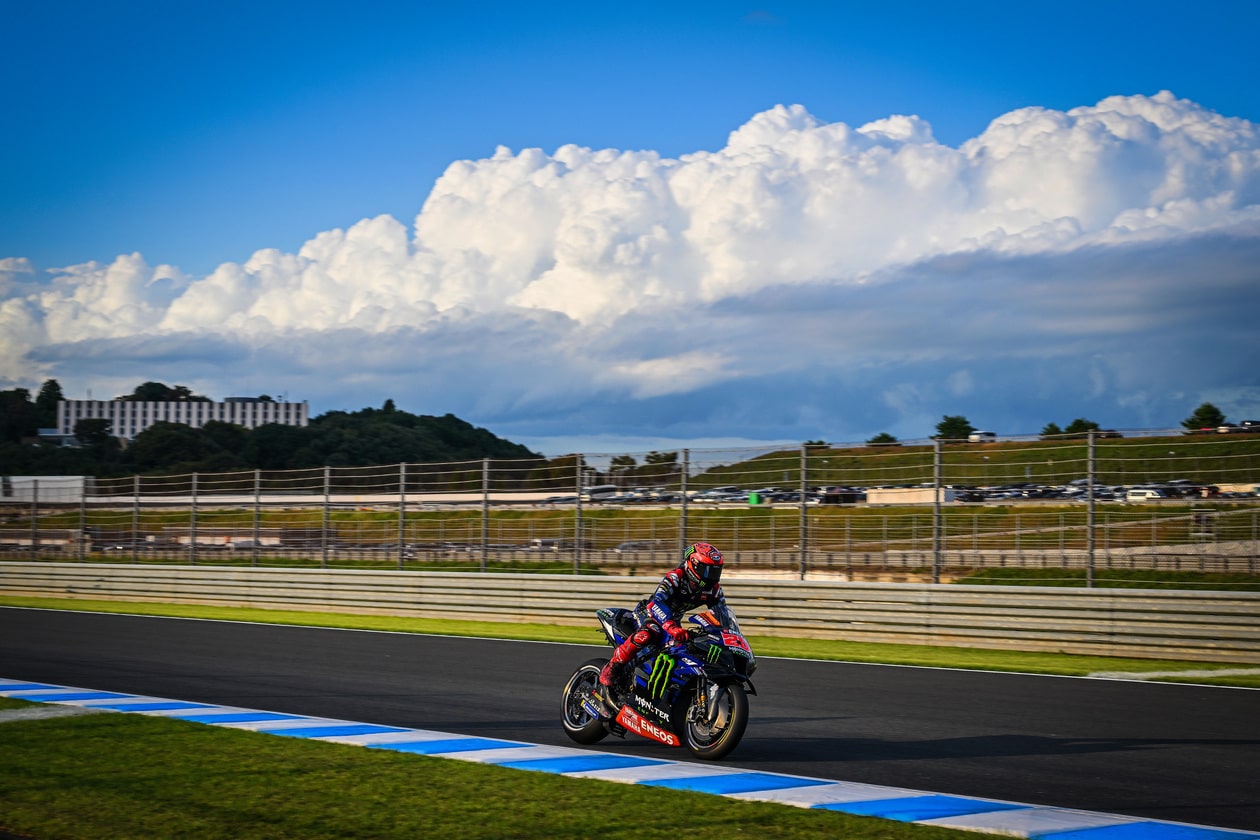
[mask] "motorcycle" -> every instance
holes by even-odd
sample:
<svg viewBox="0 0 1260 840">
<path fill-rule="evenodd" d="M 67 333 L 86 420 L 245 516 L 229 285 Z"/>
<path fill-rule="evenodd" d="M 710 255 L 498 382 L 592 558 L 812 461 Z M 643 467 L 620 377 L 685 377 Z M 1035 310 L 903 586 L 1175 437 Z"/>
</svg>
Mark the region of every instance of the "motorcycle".
<svg viewBox="0 0 1260 840">
<path fill-rule="evenodd" d="M 688 641 L 655 648 L 648 646 L 638 652 L 619 684 L 610 687 L 610 705 L 619 711 L 610 718 L 601 713 L 601 704 L 594 695 L 600 672 L 609 659 L 597 658 L 584 662 L 572 673 L 563 689 L 562 722 L 567 736 L 579 744 L 593 745 L 611 734 L 624 738 L 627 731 L 673 747 L 685 746 L 697 759 L 718 760 L 729 754 L 739 743 L 747 726 L 749 711 L 748 694 L 757 694 L 750 678 L 756 667 L 756 659 L 731 610 L 725 606 L 689 616 Z M 636 611 L 619 608 L 597 610 L 596 614 L 608 642 L 616 647 L 639 628 Z"/>
</svg>

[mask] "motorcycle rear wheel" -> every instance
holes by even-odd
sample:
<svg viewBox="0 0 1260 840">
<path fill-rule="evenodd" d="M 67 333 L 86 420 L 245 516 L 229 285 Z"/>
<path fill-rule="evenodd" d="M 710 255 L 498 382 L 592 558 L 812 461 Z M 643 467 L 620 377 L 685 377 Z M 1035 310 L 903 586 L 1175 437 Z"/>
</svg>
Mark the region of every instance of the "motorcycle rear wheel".
<svg viewBox="0 0 1260 840">
<path fill-rule="evenodd" d="M 583 662 L 569 678 L 563 689 L 561 718 L 564 729 L 569 738 L 578 743 L 588 745 L 597 743 L 609 734 L 608 729 L 598 716 L 590 715 L 584 704 L 598 684 L 598 676 L 608 659 L 598 658 Z"/>
<path fill-rule="evenodd" d="M 691 695 L 691 701 L 683 711 L 679 729 L 684 744 L 695 757 L 704 760 L 720 760 L 737 747 L 748 724 L 749 706 L 745 689 L 738 682 L 720 685 L 710 705 L 710 712 L 705 719 L 699 719 L 700 699 L 694 692 L 701 690 L 698 685 Z"/>
</svg>

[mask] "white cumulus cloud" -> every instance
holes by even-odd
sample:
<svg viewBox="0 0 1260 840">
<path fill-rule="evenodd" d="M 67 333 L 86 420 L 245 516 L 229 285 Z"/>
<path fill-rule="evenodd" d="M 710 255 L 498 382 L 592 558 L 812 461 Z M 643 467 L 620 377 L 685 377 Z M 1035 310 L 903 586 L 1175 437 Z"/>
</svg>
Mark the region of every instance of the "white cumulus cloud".
<svg viewBox="0 0 1260 840">
<path fill-rule="evenodd" d="M 1231 344 L 1251 328 L 1235 322 L 1237 308 L 1256 301 L 1260 229 L 1260 128 L 1165 93 L 1115 97 L 1064 112 L 1030 107 L 999 116 L 980 134 L 956 148 L 937 143 L 926 120 L 899 114 L 857 127 L 821 121 L 800 105 L 772 107 L 731 132 L 724 148 L 669 158 L 647 151 L 498 148 L 489 158 L 454 162 L 436 182 L 411 227 L 387 215 L 316 235 L 295 254 L 269 249 L 198 278 L 133 255 L 39 273 L 21 254 L 0 261 L 0 381 L 29 384 L 56 375 L 70 391 L 87 372 L 99 383 L 109 353 L 120 359 L 107 380 L 121 392 L 154 377 L 163 359 L 207 359 L 197 376 L 169 376 L 221 396 L 293 383 L 288 394 L 334 408 L 391 397 L 417 410 L 476 411 L 529 435 L 556 428 L 589 435 L 667 427 L 688 433 L 815 437 L 898 429 L 932 415 L 986 411 L 1029 432 L 1038 401 L 1068 402 L 1073 417 L 1092 406 L 1108 426 L 1156 421 L 1171 408 L 1156 395 L 1228 392 L 1239 409 L 1260 413 L 1253 365 L 1202 365 L 1211 342 Z M 1173 365 L 1131 349 L 1146 340 L 1179 357 Z M 676 417 L 678 401 L 704 394 L 704 409 Z M 802 418 L 833 418 L 833 429 L 801 428 Z M 790 413 L 765 409 L 780 402 L 795 402 Z"/>
</svg>

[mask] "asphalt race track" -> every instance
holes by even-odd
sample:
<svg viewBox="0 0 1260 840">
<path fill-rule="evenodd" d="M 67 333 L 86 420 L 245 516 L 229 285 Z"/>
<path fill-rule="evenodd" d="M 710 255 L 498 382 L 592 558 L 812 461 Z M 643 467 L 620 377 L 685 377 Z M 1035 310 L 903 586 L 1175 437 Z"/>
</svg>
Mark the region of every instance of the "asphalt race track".
<svg viewBox="0 0 1260 840">
<path fill-rule="evenodd" d="M 763 659 L 754 680 L 760 693 L 751 699 L 752 719 L 742 745 L 723 763 L 754 770 L 903 787 L 1249 830 L 1260 830 L 1260 690 Z M 559 690 L 572 668 L 608 648 L 0 608 L 0 677 L 572 747 L 558 723 Z M 604 740 L 597 749 L 685 761 L 689 754 L 633 738 Z"/>
</svg>

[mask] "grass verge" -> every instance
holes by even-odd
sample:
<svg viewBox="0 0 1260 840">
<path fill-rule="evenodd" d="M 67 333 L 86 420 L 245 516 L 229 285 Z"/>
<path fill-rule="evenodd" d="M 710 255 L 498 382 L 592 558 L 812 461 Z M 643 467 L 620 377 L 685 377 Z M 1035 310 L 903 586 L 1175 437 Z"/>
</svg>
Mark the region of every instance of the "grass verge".
<svg viewBox="0 0 1260 840">
<path fill-rule="evenodd" d="M 1244 664 L 1177 660 L 1124 658 L 1053 653 L 998 650 L 751 636 L 750 643 L 759 656 L 1082 676 L 1099 672 L 1147 673 L 1152 672 L 1222 670 L 1249 667 Z M 139 602 L 120 602 L 79 599 L 0 596 L 0 606 L 58 609 L 369 630 L 602 645 L 605 640 L 596 626 L 586 627 L 383 616 Z M 1196 676 L 1186 682 L 1260 688 L 1260 674 L 1228 676 Z M 1176 677 L 1159 677 L 1163 680 L 1178 681 Z"/>
<path fill-rule="evenodd" d="M 0 832 L 44 840 L 114 838 L 308 838 L 381 837 L 552 838 L 683 836 L 696 831 L 771 838 L 845 837 L 854 840 L 945 840 L 967 836 L 961 832 L 764 803 L 748 803 L 675 791 L 570 778 L 349 746 L 313 742 L 136 715 L 96 714 L 81 717 L 0 722 Z M 603 640 L 594 628 L 529 625 L 182 605 L 37 598 L 0 597 L 0 606 L 64 609 L 359 629 L 599 644 Z M 751 642 L 761 655 L 1082 675 L 1098 671 L 1164 671 L 1230 667 L 1219 663 L 1150 660 L 756 637 Z M 1223 677 L 1191 680 L 1260 687 L 1260 677 Z M 0 710 L 29 704 L 0 697 Z"/>
<path fill-rule="evenodd" d="M 133 839 L 178 837 L 203 839 L 340 838 L 627 838 L 710 834 L 767 838 L 845 837 L 851 840 L 958 840 L 965 833 L 813 810 L 517 770 L 360 747 L 308 741 L 128 714 L 93 714 L 80 717 L 0 722 L 0 831 L 47 840 Z M 0 698 L 0 708 L 17 704 Z"/>
</svg>

